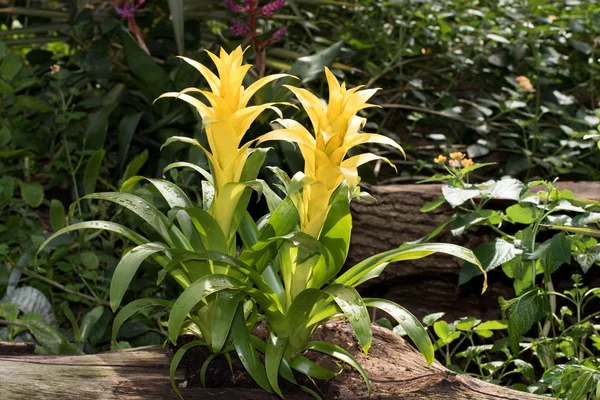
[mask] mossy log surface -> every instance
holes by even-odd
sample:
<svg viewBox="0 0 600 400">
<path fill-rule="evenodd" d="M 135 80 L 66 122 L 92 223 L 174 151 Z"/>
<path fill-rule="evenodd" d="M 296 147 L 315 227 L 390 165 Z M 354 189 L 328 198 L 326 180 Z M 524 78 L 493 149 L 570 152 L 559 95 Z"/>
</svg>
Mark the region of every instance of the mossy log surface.
<svg viewBox="0 0 600 400">
<path fill-rule="evenodd" d="M 66 356 L 0 356 L 0 399 L 7 400 L 30 399 L 54 400 L 59 399 L 81 400 L 100 399 L 177 399 L 169 383 L 169 367 L 172 354 L 171 349 L 158 346 L 152 346 L 94 355 Z M 329 340 L 349 350 L 358 360 L 365 369 L 371 381 L 372 391 L 370 398 L 358 373 L 347 366 L 337 378 L 319 385 L 324 399 L 382 399 L 465 400 L 470 399 L 539 400 L 543 397 L 515 391 L 451 372 L 438 363 L 428 366 L 421 355 L 407 342 L 390 331 L 374 325 L 374 340 L 368 355 L 363 354 L 359 348 L 349 325 L 341 321 L 332 321 L 317 331 L 312 339 L 319 340 Z M 196 376 L 204 360 L 193 359 L 185 361 L 188 371 L 179 368 L 178 381 L 185 399 L 223 399 L 248 400 L 276 398 L 256 387 L 248 384 L 249 380 L 238 363 L 234 362 L 234 375 L 237 383 L 246 382 L 245 388 L 231 382 L 231 374 L 221 380 L 221 387 L 208 390 L 218 395 L 212 396 L 194 382 L 184 377 Z M 311 399 L 307 395 L 289 387 L 285 399 Z M 311 358 L 321 365 L 331 365 L 331 360 L 326 357 L 312 354 Z"/>
<path fill-rule="evenodd" d="M 488 291 L 481 296 L 481 279 L 476 278 L 464 286 L 458 286 L 458 277 L 463 262 L 455 258 L 442 255 L 435 255 L 418 260 L 390 264 L 379 277 L 363 284 L 358 290 L 366 297 L 381 297 L 401 304 L 420 318 L 427 314 L 442 311 L 446 313 L 446 321 L 469 315 L 486 320 L 500 318 L 497 297 L 513 298 L 514 294 L 511 280 L 506 277 L 499 268 L 490 274 Z M 352 266 L 372 255 L 395 248 L 407 242 L 416 240 L 428 234 L 453 215 L 455 211 L 445 205 L 427 214 L 419 211 L 425 203 L 436 200 L 441 196 L 441 184 L 424 185 L 392 185 L 372 187 L 366 190 L 377 199 L 377 203 L 352 201 L 353 229 L 347 266 Z M 458 237 L 452 235 L 449 226 L 431 242 L 455 243 L 473 249 L 498 237 L 492 230 L 481 227 L 470 228 L 466 233 Z M 576 197 L 600 201 L 600 182 L 558 182 L 558 188 L 571 190 Z M 558 287 L 559 291 L 569 288 L 573 271 L 562 267 L 556 274 L 565 274 L 554 281 L 564 282 L 565 287 Z M 494 201 L 485 207 L 501 209 L 511 205 L 514 201 Z M 592 268 L 586 275 L 600 286 L 600 269 Z"/>
</svg>

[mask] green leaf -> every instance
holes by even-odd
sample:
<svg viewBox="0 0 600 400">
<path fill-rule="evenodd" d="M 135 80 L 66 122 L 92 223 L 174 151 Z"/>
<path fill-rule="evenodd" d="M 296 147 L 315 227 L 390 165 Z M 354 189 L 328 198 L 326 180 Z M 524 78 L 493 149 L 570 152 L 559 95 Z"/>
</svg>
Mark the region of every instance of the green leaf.
<svg viewBox="0 0 600 400">
<path fill-rule="evenodd" d="M 519 359 L 515 359 L 514 362 L 517 371 L 521 373 L 528 381 L 532 383 L 535 382 L 535 371 L 533 365 L 523 360 Z"/>
<path fill-rule="evenodd" d="M 98 178 L 100 174 L 100 170 L 105 153 L 105 149 L 100 149 L 95 152 L 89 159 L 85 167 L 83 177 L 83 186 L 85 194 L 93 193 L 95 191 Z"/>
<path fill-rule="evenodd" d="M 151 298 L 142 298 L 129 303 L 125 306 L 117 313 L 113 322 L 112 333 L 112 340 L 114 345 L 118 348 L 117 341 L 117 335 L 122 325 L 133 315 L 147 308 L 157 306 L 172 308 L 173 303 L 167 300 Z"/>
<path fill-rule="evenodd" d="M 104 311 L 104 306 L 97 306 L 85 315 L 81 323 L 77 338 L 76 336 L 76 341 L 80 343 L 84 343 L 88 338 L 94 326 L 101 318 Z"/>
<path fill-rule="evenodd" d="M 451 343 L 460 337 L 460 333 L 455 331 L 455 330 L 450 328 L 450 327 L 446 321 L 441 320 L 434 323 L 433 327 L 435 332 L 438 337 L 442 342 L 442 344 L 447 345 Z"/>
<path fill-rule="evenodd" d="M 587 394 L 593 390 L 593 384 L 594 384 L 598 374 L 597 371 L 585 371 L 572 383 L 569 389 L 564 398 L 564 400 L 581 400 L 587 398 Z"/>
<path fill-rule="evenodd" d="M 566 231 L 571 233 L 582 234 L 587 236 L 596 237 L 600 237 L 600 230 L 596 229 L 576 227 L 567 226 L 553 225 L 544 225 L 551 229 L 557 230 L 561 230 Z"/>
<path fill-rule="evenodd" d="M 440 199 L 434 201 L 428 202 L 424 205 L 421 207 L 420 212 L 425 213 L 432 211 L 436 209 L 440 206 L 444 204 L 445 202 L 444 198 L 440 198 Z"/>
<path fill-rule="evenodd" d="M 172 22 L 175 40 L 177 46 L 177 50 L 180 55 L 183 55 L 185 50 L 184 45 L 185 45 L 184 38 L 184 4 L 183 0 L 168 0 L 169 9 L 171 14 L 171 22 Z"/>
<path fill-rule="evenodd" d="M 0 129 L 0 147 L 3 147 L 10 143 L 11 139 L 11 132 L 9 128 L 5 126 Z"/>
<path fill-rule="evenodd" d="M 84 134 L 85 149 L 98 150 L 103 149 L 105 143 L 108 130 L 109 120 L 110 115 L 115 108 L 117 104 L 109 104 L 98 111 L 89 115 L 88 120 L 87 128 Z"/>
<path fill-rule="evenodd" d="M 536 221 L 538 219 L 541 212 L 538 208 L 531 204 L 524 203 L 526 204 L 520 203 L 522 204 L 516 204 L 511 206 L 506 209 L 506 214 L 509 218 L 511 222 L 529 225 Z"/>
<path fill-rule="evenodd" d="M 399 261 L 419 259 L 433 254 L 437 252 L 454 256 L 461 259 L 475 264 L 480 265 L 473 252 L 463 247 L 451 244 L 431 243 L 403 245 L 395 249 L 372 256 L 359 263 L 334 280 L 334 283 L 338 283 L 355 286 L 369 279 L 375 278 L 388 263 Z M 486 288 L 488 283 L 484 283 L 483 292 Z"/>
<path fill-rule="evenodd" d="M 164 174 L 169 170 L 175 168 L 181 168 L 185 167 L 193 169 L 197 172 L 201 174 L 205 179 L 214 185 L 214 181 L 211 174 L 203 168 L 200 167 L 194 164 L 187 162 L 175 162 L 166 166 L 163 170 L 163 174 Z"/>
<path fill-rule="evenodd" d="M 163 69 L 156 63 L 152 57 L 142 50 L 136 41 L 124 28 L 120 33 L 121 42 L 124 50 L 127 64 L 135 77 L 141 81 L 141 87 L 148 92 L 151 97 L 156 98 L 168 91 L 170 85 L 170 81 L 169 77 Z"/>
<path fill-rule="evenodd" d="M 2 78 L 9 81 L 13 79 L 19 72 L 22 68 L 23 64 L 19 55 L 11 52 L 4 56 L 0 65 L 0 74 Z"/>
<path fill-rule="evenodd" d="M 493 181 L 481 185 L 485 188 L 482 188 L 481 192 L 484 196 L 496 199 L 508 199 L 516 201 L 520 200 L 520 192 L 524 189 L 525 185 L 517 179 L 509 178 L 503 178 L 498 181 Z"/>
<path fill-rule="evenodd" d="M 118 144 L 118 150 L 119 170 L 121 170 L 125 164 L 132 139 L 136 132 L 143 113 L 142 112 L 132 114 L 128 114 L 123 117 L 119 124 L 118 131 L 118 136 L 117 140 Z M 136 175 L 137 172 L 131 175 L 131 176 Z"/>
<path fill-rule="evenodd" d="M 273 392 L 268 380 L 265 369 L 257 356 L 249 334 L 246 328 L 244 317 L 243 306 L 240 305 L 234 317 L 232 328 L 232 338 L 239 358 L 246 370 L 254 380 L 258 384 L 266 391 L 272 394 Z"/>
<path fill-rule="evenodd" d="M 216 292 L 227 289 L 235 289 L 241 287 L 241 282 L 238 281 L 225 275 L 214 274 L 203 277 L 196 281 L 186 288 L 176 301 L 169 316 L 168 327 L 168 331 L 169 337 L 172 343 L 176 344 L 179 333 L 188 313 L 202 300 L 207 296 Z"/>
<path fill-rule="evenodd" d="M 304 84 L 315 79 L 319 76 L 324 73 L 324 67 L 329 65 L 333 62 L 340 52 L 344 43 L 343 41 L 339 41 L 328 47 L 312 55 L 299 58 L 292 66 L 289 72 L 289 74 L 300 78 Z"/>
<path fill-rule="evenodd" d="M 523 252 L 514 246 L 515 245 L 502 239 L 496 239 L 491 242 L 481 245 L 474 250 L 475 255 L 486 273 L 513 259 Z M 482 272 L 476 264 L 466 263 L 461 270 L 459 274 L 459 285 L 466 283 L 474 277 L 482 274 Z"/>
<path fill-rule="evenodd" d="M 43 186 L 36 182 L 31 182 L 19 181 L 20 191 L 21 189 L 21 195 L 26 204 L 31 207 L 35 208 L 39 207 L 42 203 L 44 199 L 44 190 Z"/>
<path fill-rule="evenodd" d="M 280 397 L 284 397 L 279 387 L 278 380 L 280 366 L 287 344 L 287 338 L 279 338 L 271 332 L 267 341 L 265 356 L 265 366 L 267 378 L 270 385 L 273 389 Z"/>
<path fill-rule="evenodd" d="M 399 305 L 393 302 L 387 300 L 370 298 L 365 298 L 364 302 L 366 306 L 376 308 L 386 312 L 392 316 L 402 327 L 423 355 L 428 363 L 431 364 L 434 359 L 434 349 L 426 330 L 421 324 L 418 319 L 407 310 Z"/>
<path fill-rule="evenodd" d="M 480 324 L 475 327 L 475 331 L 482 330 L 502 330 L 507 329 L 507 324 L 501 321 L 495 320 L 490 320 L 492 321 L 487 321 Z"/>
<path fill-rule="evenodd" d="M 74 345 L 69 343 L 65 336 L 52 326 L 40 320 L 22 318 L 21 322 L 25 324 L 34 337 L 36 341 L 43 349 L 47 354 L 77 354 L 79 353 L 77 349 Z"/>
<path fill-rule="evenodd" d="M 510 44 L 511 42 L 506 38 L 502 36 L 495 34 L 494 34 L 491 33 L 486 35 L 487 38 L 496 42 L 502 43 L 505 44 Z"/>
<path fill-rule="evenodd" d="M 139 173 L 140 169 L 141 169 L 148 159 L 149 152 L 145 150 L 141 153 L 128 164 L 123 175 L 123 181 L 127 180 Z"/>
<path fill-rule="evenodd" d="M 429 326 L 433 325 L 436 321 L 443 317 L 446 314 L 443 312 L 437 312 L 439 313 L 434 313 L 426 315 L 423 319 L 423 323 L 425 326 Z"/>
<path fill-rule="evenodd" d="M 540 288 L 535 288 L 514 299 L 503 304 L 502 308 L 508 311 L 508 330 L 510 343 L 513 354 L 518 354 L 520 338 L 532 328 L 534 324 L 540 321 L 544 318 L 551 312 L 548 297 Z"/>
<path fill-rule="evenodd" d="M 53 199 L 50 206 L 49 217 L 51 226 L 54 231 L 57 231 L 65 227 L 66 222 L 65 215 L 65 210 L 63 204 L 59 200 Z"/>
<path fill-rule="evenodd" d="M 480 190 L 476 188 L 466 189 L 448 186 L 447 184 L 442 187 L 442 193 L 445 200 L 449 203 L 452 208 L 456 208 L 456 207 L 461 205 L 465 202 L 480 195 Z"/>
<path fill-rule="evenodd" d="M 155 253 L 162 252 L 169 248 L 162 243 L 152 242 L 143 244 L 132 249 L 123 256 L 116 267 L 111 279 L 110 290 L 110 305 L 113 311 L 117 310 L 128 287 L 142 262 Z"/>
<path fill-rule="evenodd" d="M 228 290 L 222 290 L 217 293 L 215 302 L 213 306 L 212 330 L 211 339 L 212 353 L 220 353 L 227 340 L 229 334 L 233 319 L 240 303 L 241 296 L 239 292 Z"/>
<path fill-rule="evenodd" d="M 199 340 L 195 340 L 184 345 L 180 347 L 174 355 L 171 361 L 170 368 L 170 379 L 171 385 L 174 390 L 181 400 L 185 400 L 182 395 L 176 382 L 175 377 L 177 369 L 186 352 L 192 348 L 206 345 L 203 341 Z"/>
<path fill-rule="evenodd" d="M 334 372 L 320 366 L 311 360 L 301 355 L 299 355 L 289 362 L 290 367 L 297 371 L 310 377 L 314 379 L 327 380 L 334 378 L 342 371 L 341 367 L 339 372 Z"/>
<path fill-rule="evenodd" d="M 348 198 L 348 191 L 346 186 L 342 186 L 337 193 L 331 206 L 319 237 L 319 240 L 331 255 L 333 263 L 333 267 L 328 275 L 322 277 L 322 280 L 315 282 L 315 287 L 320 287 L 326 282 L 333 278 L 342 268 L 346 260 L 349 249 L 352 226 L 352 218 Z"/>
<path fill-rule="evenodd" d="M 308 343 L 306 349 L 320 352 L 331 356 L 345 362 L 357 370 L 363 379 L 367 388 L 369 395 L 371 391 L 370 383 L 368 377 L 366 373 L 362 367 L 356 360 L 352 355 L 342 348 L 332 343 L 320 341 L 313 341 Z"/>
<path fill-rule="evenodd" d="M 369 314 L 361 296 L 353 287 L 345 285 L 335 284 L 328 287 L 323 290 L 331 296 L 340 308 L 352 326 L 358 341 L 365 354 L 367 354 L 372 342 L 372 332 L 370 318 Z"/>
</svg>

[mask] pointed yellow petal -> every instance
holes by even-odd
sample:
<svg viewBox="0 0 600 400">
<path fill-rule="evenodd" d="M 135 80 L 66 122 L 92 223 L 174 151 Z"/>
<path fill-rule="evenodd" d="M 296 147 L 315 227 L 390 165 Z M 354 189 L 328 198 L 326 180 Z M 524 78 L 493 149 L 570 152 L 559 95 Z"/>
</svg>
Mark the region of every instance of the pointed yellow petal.
<svg viewBox="0 0 600 400">
<path fill-rule="evenodd" d="M 263 135 L 258 138 L 258 144 L 265 142 L 265 141 L 280 140 L 302 144 L 309 147 L 314 147 L 315 141 L 311 134 L 301 125 L 295 121 L 290 121 L 294 123 L 286 124 L 286 129 L 277 129 Z"/>
<path fill-rule="evenodd" d="M 274 104 L 287 104 L 285 103 L 267 103 L 261 105 L 246 107 L 238 110 L 233 114 L 233 118 L 236 120 L 237 124 L 236 130 L 238 135 L 242 137 L 249 128 L 256 118 L 265 110 L 270 109 L 276 112 L 280 117 L 282 116 L 281 111 Z"/>
<path fill-rule="evenodd" d="M 362 165 L 371 161 L 378 160 L 382 160 L 386 162 L 390 165 L 397 171 L 395 165 L 390 162 L 388 158 L 376 155 L 372 153 L 366 153 L 358 155 L 349 158 L 345 160 L 341 163 L 341 166 L 347 168 L 356 168 Z"/>
<path fill-rule="evenodd" d="M 212 91 L 218 95 L 220 86 L 219 79 L 215 74 L 202 64 L 194 60 L 184 57 L 180 56 L 179 58 L 183 59 L 186 62 L 198 70 L 206 80 L 210 87 Z"/>
<path fill-rule="evenodd" d="M 347 137 L 344 146 L 349 149 L 358 145 L 362 144 L 371 143 L 375 143 L 388 145 L 393 147 L 398 150 L 405 156 L 403 148 L 396 142 L 390 138 L 382 135 L 376 134 L 372 134 L 363 133 L 359 134 L 353 135 L 351 137 Z"/>
<path fill-rule="evenodd" d="M 253 83 L 245 90 L 241 99 L 240 100 L 239 108 L 246 107 L 246 106 L 253 95 L 264 86 L 269 83 L 275 80 L 285 77 L 292 77 L 288 74 L 275 74 L 273 75 L 269 75 L 262 78 Z"/>
<path fill-rule="evenodd" d="M 298 99 L 309 116 L 315 132 L 315 136 L 319 134 L 319 121 L 324 118 L 327 110 L 327 108 L 320 99 L 308 91 L 304 89 L 294 87 L 287 85 L 283 86 L 287 88 L 294 93 L 294 94 Z"/>
<path fill-rule="evenodd" d="M 157 100 L 162 98 L 171 97 L 180 99 L 190 104 L 196 108 L 200 114 L 202 118 L 210 120 L 214 115 L 214 113 L 212 109 L 208 107 L 203 103 L 199 100 L 191 96 L 186 94 L 182 94 L 178 92 L 169 92 L 163 94 L 157 98 Z"/>
<path fill-rule="evenodd" d="M 180 92 L 180 96 L 187 93 L 193 92 L 202 94 L 210 103 L 212 108 L 216 111 L 221 111 L 225 108 L 231 113 L 223 99 L 216 94 L 211 92 L 195 88 L 186 88 Z"/>
</svg>

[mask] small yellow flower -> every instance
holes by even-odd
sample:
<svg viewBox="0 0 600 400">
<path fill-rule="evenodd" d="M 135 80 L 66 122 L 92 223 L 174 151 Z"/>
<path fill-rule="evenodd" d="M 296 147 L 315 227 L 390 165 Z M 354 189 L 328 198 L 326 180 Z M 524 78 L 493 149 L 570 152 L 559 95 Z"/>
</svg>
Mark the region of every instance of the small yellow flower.
<svg viewBox="0 0 600 400">
<path fill-rule="evenodd" d="M 517 81 L 522 89 L 527 92 L 533 92 L 534 90 L 530 80 L 527 77 L 523 76 L 518 76 L 518 77 L 514 79 Z"/>
<path fill-rule="evenodd" d="M 422 54 L 426 56 L 429 55 L 431 55 L 432 51 L 430 48 L 422 48 L 421 51 Z"/>
<path fill-rule="evenodd" d="M 463 159 L 462 161 L 461 159 L 461 164 L 463 167 L 467 167 L 475 165 L 472 159 Z"/>
<path fill-rule="evenodd" d="M 444 163 L 447 159 L 447 157 L 443 155 L 438 155 L 435 159 L 434 157 L 434 162 L 440 164 Z"/>
<path fill-rule="evenodd" d="M 460 160 L 464 158 L 465 158 L 466 155 L 464 153 L 460 152 L 453 152 L 449 154 L 449 155 L 452 160 Z"/>
<path fill-rule="evenodd" d="M 554 21 L 555 20 L 559 18 L 555 15 L 548 15 L 547 17 L 550 21 Z"/>
<path fill-rule="evenodd" d="M 451 159 L 449 162 L 449 165 L 452 167 L 459 167 L 460 165 L 460 161 L 455 159 Z"/>
<path fill-rule="evenodd" d="M 60 66 L 59 64 L 55 64 L 50 67 L 50 72 L 52 75 L 57 74 L 60 70 Z"/>
</svg>

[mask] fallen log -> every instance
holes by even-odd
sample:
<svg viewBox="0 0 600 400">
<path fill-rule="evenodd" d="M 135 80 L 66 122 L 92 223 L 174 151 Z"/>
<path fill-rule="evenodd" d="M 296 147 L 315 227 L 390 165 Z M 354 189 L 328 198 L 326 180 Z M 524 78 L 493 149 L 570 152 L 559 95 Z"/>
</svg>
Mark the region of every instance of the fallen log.
<svg viewBox="0 0 600 400">
<path fill-rule="evenodd" d="M 445 311 L 447 321 L 469 315 L 485 320 L 495 319 L 499 317 L 498 297 L 512 298 L 514 294 L 511 281 L 500 271 L 495 271 L 490 275 L 488 292 L 481 296 L 481 280 L 476 279 L 464 286 L 458 286 L 458 275 L 463 263 L 454 258 L 438 254 L 418 260 L 391 264 L 379 277 L 363 284 L 358 290 L 366 297 L 379 297 L 394 301 L 406 307 L 418 317 L 435 312 Z M 416 240 L 428 234 L 454 214 L 450 207 L 443 206 L 429 213 L 420 213 L 420 208 L 427 202 L 437 200 L 441 194 L 441 184 L 425 185 L 400 185 L 374 186 L 366 190 L 377 199 L 377 203 L 352 201 L 353 229 L 347 265 L 352 266 L 370 256 L 399 246 L 407 242 Z M 470 249 L 492 240 L 496 237 L 493 231 L 480 227 L 473 227 L 460 237 L 452 236 L 448 228 L 432 241 L 458 244 Z M 576 197 L 600 201 L 600 182 L 558 182 L 558 188 L 572 190 Z M 570 273 L 565 269 L 566 277 L 557 280 L 570 286 Z M 505 207 L 514 202 L 495 201 L 492 206 Z M 600 285 L 600 274 L 593 267 L 587 275 L 598 274 L 597 281 Z"/>
<path fill-rule="evenodd" d="M 90 355 L 64 356 L 0 356 L 0 398 L 4 400 L 32 399 L 51 400 L 64 398 L 72 400 L 109 399 L 177 399 L 169 383 L 169 368 L 172 352 L 168 347 L 152 346 Z M 357 372 L 346 366 L 341 374 L 333 380 L 319 384 L 323 399 L 381 399 L 464 400 L 470 399 L 487 400 L 497 399 L 510 400 L 539 400 L 543 397 L 516 391 L 484 382 L 466 375 L 457 375 L 436 362 L 428 366 L 422 356 L 405 340 L 384 328 L 373 326 L 374 340 L 368 355 L 364 355 L 358 346 L 350 327 L 346 322 L 333 321 L 318 330 L 312 338 L 316 340 L 329 340 L 349 350 L 358 360 L 365 369 L 371 381 L 372 391 L 370 398 L 360 376 Z M 216 398 L 220 399 L 253 400 L 273 398 L 254 385 L 242 369 L 239 361 L 234 363 L 235 385 L 228 370 L 220 377 L 221 387 L 207 389 L 218 396 L 210 396 L 204 388 L 197 386 L 197 374 L 204 360 L 200 358 L 188 359 L 182 364 L 187 366 L 187 371 L 179 371 L 177 379 L 185 399 Z M 291 400 L 312 398 L 294 387 L 289 387 L 284 398 Z M 311 358 L 323 366 L 331 365 L 331 360 L 325 356 L 312 354 Z M 251 384 L 246 387 L 239 387 L 245 382 Z"/>
</svg>

